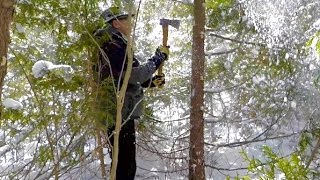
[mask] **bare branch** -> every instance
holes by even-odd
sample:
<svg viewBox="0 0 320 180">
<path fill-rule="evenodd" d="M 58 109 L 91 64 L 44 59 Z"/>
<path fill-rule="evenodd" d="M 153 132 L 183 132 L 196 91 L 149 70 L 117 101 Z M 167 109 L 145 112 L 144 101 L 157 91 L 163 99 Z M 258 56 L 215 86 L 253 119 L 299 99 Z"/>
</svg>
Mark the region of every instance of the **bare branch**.
<svg viewBox="0 0 320 180">
<path fill-rule="evenodd" d="M 233 171 L 242 170 L 246 170 L 249 168 L 245 167 L 233 168 L 221 168 L 217 167 L 207 164 L 205 164 L 205 166 L 219 171 Z"/>
<path fill-rule="evenodd" d="M 225 147 L 232 148 L 245 145 L 252 143 L 258 142 L 262 142 L 270 140 L 280 139 L 282 138 L 286 138 L 302 133 L 300 132 L 298 133 L 294 133 L 287 135 L 271 137 L 262 139 L 255 139 L 255 138 L 251 140 L 236 142 L 232 142 L 232 143 L 216 145 L 208 143 L 204 143 L 209 146 L 213 146 L 218 148 Z"/>
<path fill-rule="evenodd" d="M 218 52 L 207 53 L 204 55 L 209 56 L 213 56 L 227 54 L 234 53 L 235 52 L 237 48 L 234 48 L 234 49 Z"/>
<path fill-rule="evenodd" d="M 230 41 L 242 44 L 247 44 L 251 45 L 258 46 L 266 47 L 267 45 L 265 44 L 253 42 L 249 42 L 235 39 L 230 38 L 219 35 L 218 34 L 210 33 L 209 36 L 213 36 L 221 39 Z M 205 30 L 209 31 L 213 31 L 214 30 L 208 29 Z"/>
<path fill-rule="evenodd" d="M 139 166 L 137 166 L 139 169 L 144 170 L 149 172 L 164 173 L 174 173 L 179 172 L 186 171 L 189 169 L 187 168 L 174 170 L 168 171 L 170 170 L 149 170 Z"/>
</svg>

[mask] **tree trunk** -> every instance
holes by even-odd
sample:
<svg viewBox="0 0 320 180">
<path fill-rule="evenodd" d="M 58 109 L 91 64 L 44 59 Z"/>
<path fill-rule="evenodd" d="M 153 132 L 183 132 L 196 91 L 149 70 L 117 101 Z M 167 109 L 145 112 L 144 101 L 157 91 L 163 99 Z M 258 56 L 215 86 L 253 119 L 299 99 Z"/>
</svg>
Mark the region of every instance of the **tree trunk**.
<svg viewBox="0 0 320 180">
<path fill-rule="evenodd" d="M 114 145 L 112 151 L 112 165 L 110 175 L 110 180 L 116 180 L 116 172 L 118 163 L 119 147 L 119 138 L 122 122 L 122 114 L 121 114 L 123 106 L 127 88 L 130 76 L 132 71 L 133 61 L 133 53 L 132 48 L 133 42 L 133 36 L 131 36 L 132 28 L 132 16 L 128 16 L 129 27 L 130 31 L 129 32 L 129 36 L 127 40 L 127 47 L 126 51 L 127 59 L 127 65 L 126 69 L 125 74 L 121 88 L 117 90 L 117 111 L 114 138 Z M 129 14 L 132 14 L 133 10 L 132 8 L 133 6 L 133 1 L 131 0 L 129 2 Z"/>
<path fill-rule="evenodd" d="M 194 0 L 194 18 L 193 35 L 192 58 L 192 68 L 191 91 L 191 98 L 190 133 L 189 166 L 189 180 L 205 180 L 204 154 L 204 119 L 203 115 L 204 89 L 204 66 L 205 56 L 204 52 L 205 12 L 205 0 Z"/>
<path fill-rule="evenodd" d="M 1 100 L 3 85 L 4 77 L 6 76 L 7 70 L 7 60 L 8 46 L 10 42 L 10 35 L 9 31 L 12 20 L 14 10 L 13 6 L 14 4 L 14 0 L 0 0 L 0 103 L 2 99 Z M 0 104 L 0 118 L 1 120 L 2 111 L 2 107 Z"/>
</svg>

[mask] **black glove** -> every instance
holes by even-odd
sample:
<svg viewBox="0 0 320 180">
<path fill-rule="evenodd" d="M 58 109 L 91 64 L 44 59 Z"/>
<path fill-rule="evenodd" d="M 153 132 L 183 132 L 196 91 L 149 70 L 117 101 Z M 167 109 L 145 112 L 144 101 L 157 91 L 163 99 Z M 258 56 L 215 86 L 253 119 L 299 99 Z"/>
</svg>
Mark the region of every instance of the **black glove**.
<svg viewBox="0 0 320 180">
<path fill-rule="evenodd" d="M 156 75 L 151 79 L 148 81 L 144 82 L 141 86 L 145 88 L 152 87 L 160 87 L 164 85 L 165 83 L 165 75 L 163 74 L 161 75 Z"/>
<path fill-rule="evenodd" d="M 156 51 L 156 55 L 161 56 L 165 59 L 163 60 L 167 60 L 170 52 L 169 50 L 170 46 L 159 46 Z"/>
<path fill-rule="evenodd" d="M 160 65 L 161 65 L 163 61 L 167 60 L 169 55 L 169 46 L 159 46 L 156 51 L 155 54 L 155 56 L 154 56 L 150 59 L 149 60 L 154 62 L 156 66 L 156 69 L 158 69 Z"/>
</svg>

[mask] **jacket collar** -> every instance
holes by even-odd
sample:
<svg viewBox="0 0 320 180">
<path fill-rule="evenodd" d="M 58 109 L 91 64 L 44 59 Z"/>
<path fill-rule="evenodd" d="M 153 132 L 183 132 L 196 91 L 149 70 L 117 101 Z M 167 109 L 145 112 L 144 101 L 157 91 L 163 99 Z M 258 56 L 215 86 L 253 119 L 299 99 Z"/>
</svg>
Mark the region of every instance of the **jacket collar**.
<svg viewBox="0 0 320 180">
<path fill-rule="evenodd" d="M 110 26 L 109 29 L 109 33 L 113 34 L 111 35 L 114 36 L 120 39 L 126 44 L 127 44 L 127 38 L 120 32 L 116 29 L 114 27 Z"/>
</svg>

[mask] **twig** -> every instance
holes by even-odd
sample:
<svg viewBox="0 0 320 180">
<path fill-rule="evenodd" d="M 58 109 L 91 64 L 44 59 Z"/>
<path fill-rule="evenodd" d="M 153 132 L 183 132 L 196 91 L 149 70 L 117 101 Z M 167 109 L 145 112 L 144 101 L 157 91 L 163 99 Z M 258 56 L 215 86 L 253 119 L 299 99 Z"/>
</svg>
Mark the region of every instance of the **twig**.
<svg viewBox="0 0 320 180">
<path fill-rule="evenodd" d="M 205 164 L 205 166 L 219 171 L 233 171 L 242 170 L 246 170 L 249 168 L 245 167 L 233 168 L 227 169 L 229 168 L 221 168 L 210 165 L 209 164 Z"/>
</svg>

